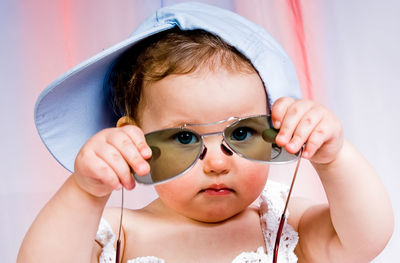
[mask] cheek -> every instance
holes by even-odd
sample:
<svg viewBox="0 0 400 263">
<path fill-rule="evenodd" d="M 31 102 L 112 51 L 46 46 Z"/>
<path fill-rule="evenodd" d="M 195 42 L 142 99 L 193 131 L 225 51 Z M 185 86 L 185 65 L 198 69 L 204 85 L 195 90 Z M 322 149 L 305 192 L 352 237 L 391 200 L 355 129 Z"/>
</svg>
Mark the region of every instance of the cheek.
<svg viewBox="0 0 400 263">
<path fill-rule="evenodd" d="M 196 183 L 194 178 L 190 178 L 189 174 L 186 174 L 166 183 L 154 186 L 158 195 L 163 202 L 170 205 L 174 207 L 180 204 L 183 205 L 195 194 L 196 189 Z"/>
<path fill-rule="evenodd" d="M 246 169 L 241 179 L 241 186 L 240 188 L 245 191 L 248 192 L 248 196 L 251 196 L 251 198 L 258 197 L 259 193 L 260 194 L 263 189 L 268 178 L 269 169 L 269 165 L 256 163 L 252 163 L 247 166 L 242 168 Z"/>
</svg>

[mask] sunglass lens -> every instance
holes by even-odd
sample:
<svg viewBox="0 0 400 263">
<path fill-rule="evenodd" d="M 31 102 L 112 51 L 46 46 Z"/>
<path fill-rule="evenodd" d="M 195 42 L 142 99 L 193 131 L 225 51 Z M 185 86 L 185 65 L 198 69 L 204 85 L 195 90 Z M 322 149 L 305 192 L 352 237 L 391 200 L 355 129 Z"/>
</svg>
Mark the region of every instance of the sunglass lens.
<svg viewBox="0 0 400 263">
<path fill-rule="evenodd" d="M 152 157 L 148 161 L 150 165 L 150 173 L 145 176 L 139 176 L 134 174 L 136 180 L 141 183 L 146 184 L 153 184 L 165 181 L 183 173 L 192 166 L 199 156 L 202 146 L 201 137 L 197 134 L 191 131 L 178 128 L 171 129 L 167 129 L 154 132 L 145 135 L 146 141 L 152 150 Z"/>
<path fill-rule="evenodd" d="M 235 122 L 226 128 L 224 132 L 224 137 L 228 145 L 238 154 L 248 159 L 270 163 L 286 162 L 298 159 L 296 155 L 290 154 L 280 147 L 275 142 L 275 138 L 278 132 L 278 131 L 273 128 L 269 117 L 265 115 L 250 117 Z"/>
</svg>

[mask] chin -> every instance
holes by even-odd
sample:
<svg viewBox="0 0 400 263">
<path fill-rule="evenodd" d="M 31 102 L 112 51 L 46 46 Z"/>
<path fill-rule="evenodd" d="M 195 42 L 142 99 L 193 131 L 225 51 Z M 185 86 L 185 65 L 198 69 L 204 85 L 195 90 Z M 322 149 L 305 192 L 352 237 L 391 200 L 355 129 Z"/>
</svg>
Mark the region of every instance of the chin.
<svg viewBox="0 0 400 263">
<path fill-rule="evenodd" d="M 221 210 L 217 211 L 211 211 L 205 212 L 200 215 L 195 215 L 189 216 L 191 215 L 185 215 L 188 217 L 196 221 L 207 223 L 220 223 L 229 219 L 239 214 L 244 210 L 242 209 L 243 210 L 235 211 L 225 211 Z"/>
</svg>

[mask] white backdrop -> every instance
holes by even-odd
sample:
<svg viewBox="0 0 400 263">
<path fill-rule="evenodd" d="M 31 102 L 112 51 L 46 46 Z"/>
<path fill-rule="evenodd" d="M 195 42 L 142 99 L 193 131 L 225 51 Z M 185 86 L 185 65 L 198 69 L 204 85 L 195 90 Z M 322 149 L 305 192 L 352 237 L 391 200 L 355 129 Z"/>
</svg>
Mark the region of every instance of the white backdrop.
<svg viewBox="0 0 400 263">
<path fill-rule="evenodd" d="M 359 148 L 379 172 L 391 196 L 396 216 L 396 229 L 392 239 L 384 251 L 374 262 L 397 262 L 397 253 L 400 247 L 400 232 L 398 226 L 400 222 L 400 185 L 397 171 L 400 123 L 398 115 L 400 76 L 400 2 L 393 0 L 376 1 L 370 0 L 337 1 L 253 0 L 225 0 L 215 1 L 203 1 L 233 10 L 266 27 L 283 45 L 295 62 L 304 89 L 308 87 L 311 92 L 306 94 L 325 104 L 335 112 L 343 122 L 346 137 Z M 1 141 L 0 164 L 1 177 L 0 190 L 0 248 L 1 262 L 13 262 L 25 233 L 39 211 L 63 182 L 68 175 L 52 158 L 40 141 L 33 123 L 33 109 L 35 101 L 41 90 L 59 75 L 81 61 L 125 38 L 140 21 L 159 6 L 181 1 L 73 0 L 35 1 L 1 0 L 0 5 L 0 34 L 1 42 L 0 57 L 2 62 L 0 66 L 1 91 L 0 102 Z M 320 200 L 324 199 L 319 183 L 305 162 L 295 189 L 297 194 Z M 301 10 L 302 26 L 307 62 L 299 54 L 298 38 L 294 37 L 289 4 L 296 4 Z M 155 197 L 154 191 L 148 187 L 140 187 L 127 195 L 129 207 L 140 207 Z M 292 167 L 274 168 L 275 178 L 292 172 Z M 110 201 L 110 205 L 118 205 L 119 197 L 118 192 Z M 304 65 L 309 69 L 309 81 L 305 81 Z"/>
<path fill-rule="evenodd" d="M 399 174 L 400 124 L 399 110 L 400 86 L 400 2 L 395 0 L 375 1 L 325 1 L 324 13 L 326 26 L 324 59 L 326 83 L 325 87 L 327 102 L 343 122 L 346 137 L 354 143 L 364 154 L 378 171 L 390 194 L 395 212 L 395 231 L 391 241 L 385 250 L 374 262 L 399 262 L 398 254 L 400 247 L 400 178 Z"/>
</svg>

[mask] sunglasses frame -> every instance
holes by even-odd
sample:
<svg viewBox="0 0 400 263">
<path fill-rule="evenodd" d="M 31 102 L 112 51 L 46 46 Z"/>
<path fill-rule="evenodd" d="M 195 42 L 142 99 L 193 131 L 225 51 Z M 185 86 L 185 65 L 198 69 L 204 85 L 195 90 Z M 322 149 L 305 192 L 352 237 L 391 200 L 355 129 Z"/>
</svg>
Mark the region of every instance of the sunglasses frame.
<svg viewBox="0 0 400 263">
<path fill-rule="evenodd" d="M 164 183 L 174 179 L 184 174 L 194 166 L 200 158 L 204 151 L 205 147 L 204 138 L 218 135 L 222 135 L 221 146 L 224 141 L 226 147 L 233 152 L 241 157 L 251 161 L 267 164 L 283 164 L 290 163 L 296 160 L 299 154 L 290 154 L 296 156 L 296 158 L 284 161 L 268 161 L 255 159 L 248 157 L 237 150 L 231 145 L 225 135 L 226 130 L 235 125 L 241 121 L 246 120 L 252 118 L 256 118 L 265 117 L 268 122 L 271 129 L 273 128 L 270 115 L 264 114 L 260 114 L 258 115 L 254 115 L 243 117 L 237 117 L 233 116 L 226 119 L 214 122 L 197 124 L 183 124 L 182 126 L 175 128 L 170 128 L 162 129 L 150 132 L 144 135 L 145 137 L 153 134 L 165 131 L 169 131 L 174 130 L 183 132 L 185 131 L 189 132 L 193 134 L 199 139 L 201 144 L 199 152 L 196 157 L 190 165 L 185 169 L 181 172 L 175 175 L 163 180 L 155 182 L 146 178 L 151 178 L 151 172 L 146 175 L 142 176 L 132 173 L 136 181 L 142 184 L 149 185 L 156 185 Z M 229 121 L 234 121 L 229 124 L 221 131 L 205 133 L 201 134 L 189 128 L 192 127 L 200 127 L 213 126 L 221 124 Z M 278 146 L 277 147 L 280 151 L 285 150 Z M 272 147 L 274 147 L 274 143 L 272 143 Z"/>
</svg>

